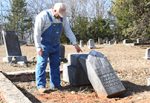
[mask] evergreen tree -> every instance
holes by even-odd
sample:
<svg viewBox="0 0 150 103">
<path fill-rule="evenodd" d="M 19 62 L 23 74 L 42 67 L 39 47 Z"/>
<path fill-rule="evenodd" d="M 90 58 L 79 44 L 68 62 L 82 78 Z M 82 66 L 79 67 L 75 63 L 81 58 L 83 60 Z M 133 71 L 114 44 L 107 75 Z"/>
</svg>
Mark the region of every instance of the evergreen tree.
<svg viewBox="0 0 150 103">
<path fill-rule="evenodd" d="M 94 18 L 91 20 L 89 20 L 90 18 L 78 16 L 76 19 L 76 22 L 74 23 L 73 30 L 75 33 L 78 40 L 80 40 L 80 39 L 85 41 L 86 42 L 90 39 L 94 39 L 94 41 L 97 41 L 99 36 L 100 38 L 104 39 L 106 37 L 111 40 L 113 37 L 114 36 L 111 29 L 110 28 L 108 20 L 105 20 L 100 17 L 100 16 L 96 18 Z"/>
<path fill-rule="evenodd" d="M 13 30 L 17 32 L 19 37 L 21 38 L 19 39 L 23 39 L 24 38 L 23 34 L 24 36 L 24 32 L 31 28 L 31 18 L 30 20 L 27 14 L 26 5 L 26 4 L 25 0 L 12 0 L 11 10 L 11 14 L 10 12 L 8 19 L 8 22 L 6 26 L 7 30 Z"/>
<path fill-rule="evenodd" d="M 102 19 L 100 16 L 96 18 L 91 22 L 91 25 L 88 31 L 89 31 L 89 36 L 92 38 L 96 41 L 97 41 L 98 37 L 103 38 L 101 39 L 107 38 L 112 39 L 113 37 L 111 29 L 110 29 L 108 20 L 106 20 Z"/>
<path fill-rule="evenodd" d="M 133 38 L 133 39 L 141 37 L 139 38 L 146 38 L 150 37 L 150 24 L 149 26 L 150 22 L 150 11 L 149 0 L 115 0 L 114 3 L 112 10 L 113 14 L 117 17 L 117 22 L 119 27 L 117 28 L 120 28 L 121 33 L 128 38 Z"/>
<path fill-rule="evenodd" d="M 88 29 L 87 31 L 89 23 L 88 20 L 88 18 L 79 16 L 76 18 L 75 24 L 74 22 L 73 30 L 75 33 L 78 40 L 82 40 L 87 41 L 88 39 Z"/>
</svg>

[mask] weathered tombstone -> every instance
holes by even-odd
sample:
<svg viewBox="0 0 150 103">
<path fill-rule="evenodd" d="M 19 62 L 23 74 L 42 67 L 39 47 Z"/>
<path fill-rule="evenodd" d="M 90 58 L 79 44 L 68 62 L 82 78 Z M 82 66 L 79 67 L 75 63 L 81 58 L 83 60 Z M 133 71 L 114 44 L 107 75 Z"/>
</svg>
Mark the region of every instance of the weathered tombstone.
<svg viewBox="0 0 150 103">
<path fill-rule="evenodd" d="M 80 40 L 80 44 L 79 45 L 81 49 L 83 46 L 83 40 Z"/>
<path fill-rule="evenodd" d="M 60 45 L 60 51 L 59 56 L 61 61 L 63 62 L 67 62 L 67 59 L 65 57 L 65 46 L 64 45 Z"/>
<path fill-rule="evenodd" d="M 123 44 L 132 43 L 133 43 L 133 41 L 128 39 L 124 39 L 123 42 Z"/>
<path fill-rule="evenodd" d="M 105 37 L 103 42 L 105 43 L 103 44 L 108 44 L 108 40 L 109 41 L 108 37 Z"/>
<path fill-rule="evenodd" d="M 117 44 L 117 40 L 115 36 L 112 40 L 111 38 L 111 44 L 115 44 L 113 45 Z"/>
<path fill-rule="evenodd" d="M 145 53 L 145 57 L 143 58 L 147 59 L 150 59 L 150 48 L 147 48 Z"/>
<path fill-rule="evenodd" d="M 106 39 L 105 44 L 109 44 L 109 41 L 107 40 Z"/>
<path fill-rule="evenodd" d="M 22 61 L 27 62 L 27 60 L 26 56 L 22 56 L 22 55 L 19 42 L 18 39 L 18 38 L 14 31 L 5 31 L 7 32 L 3 31 L 2 32 L 3 38 L 6 51 L 6 57 L 3 58 L 3 62 L 7 62 L 11 63 L 12 61 L 16 61 L 17 64 L 18 61 Z"/>
<path fill-rule="evenodd" d="M 150 78 L 147 78 L 147 86 L 150 86 Z"/>
<path fill-rule="evenodd" d="M 102 53 L 98 52 L 97 52 L 93 50 L 93 51 L 90 52 L 87 58 L 80 58 L 80 62 L 82 62 L 82 65 L 85 71 L 87 72 L 88 78 L 92 85 L 95 91 L 97 92 L 98 96 L 102 96 L 113 97 L 119 95 L 125 91 L 125 88 L 115 73 L 111 65 L 107 59 Z"/>
<path fill-rule="evenodd" d="M 0 45 L 4 44 L 3 43 L 2 37 L 2 33 L 0 31 Z"/>
<path fill-rule="evenodd" d="M 95 47 L 95 43 L 93 39 L 89 39 L 87 43 L 88 48 L 90 49 L 94 49 Z"/>
<path fill-rule="evenodd" d="M 98 37 L 98 44 L 102 44 L 103 42 L 102 38 Z"/>
<path fill-rule="evenodd" d="M 0 45 L 3 44 L 2 33 L 2 26 L 0 26 Z"/>
<path fill-rule="evenodd" d="M 83 56 L 86 57 L 87 57 L 88 54 L 69 54 L 68 57 L 68 63 L 63 65 L 63 81 L 71 83 L 69 84 L 74 86 L 85 85 L 89 85 L 90 83 L 87 76 L 87 72 L 86 74 L 82 67 L 79 61 L 79 58 Z"/>
<path fill-rule="evenodd" d="M 123 42 L 123 44 L 126 44 L 127 43 L 127 39 L 124 39 Z"/>
<path fill-rule="evenodd" d="M 118 44 L 117 43 L 116 39 L 114 42 L 114 45 Z"/>
<path fill-rule="evenodd" d="M 140 39 L 136 39 L 136 43 L 140 43 Z"/>
</svg>

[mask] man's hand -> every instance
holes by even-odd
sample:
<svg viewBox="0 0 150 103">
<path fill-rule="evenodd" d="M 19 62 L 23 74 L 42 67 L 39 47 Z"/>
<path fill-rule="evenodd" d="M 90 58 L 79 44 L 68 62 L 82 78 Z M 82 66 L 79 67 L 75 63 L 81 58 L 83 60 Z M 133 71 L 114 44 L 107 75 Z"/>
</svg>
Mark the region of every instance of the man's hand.
<svg viewBox="0 0 150 103">
<path fill-rule="evenodd" d="M 42 48 L 39 48 L 38 53 L 38 55 L 42 56 L 43 52 Z"/>
<path fill-rule="evenodd" d="M 81 48 L 76 44 L 74 44 L 74 46 L 77 52 L 82 52 Z"/>
</svg>

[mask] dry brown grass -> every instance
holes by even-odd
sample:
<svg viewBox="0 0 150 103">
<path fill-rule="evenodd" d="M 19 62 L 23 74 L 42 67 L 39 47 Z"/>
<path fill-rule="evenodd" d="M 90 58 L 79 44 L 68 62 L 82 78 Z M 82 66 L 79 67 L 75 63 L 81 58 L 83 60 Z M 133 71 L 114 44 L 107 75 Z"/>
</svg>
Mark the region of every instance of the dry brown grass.
<svg viewBox="0 0 150 103">
<path fill-rule="evenodd" d="M 143 58 L 145 55 L 145 50 L 150 46 L 128 46 L 120 44 L 116 44 L 118 45 L 96 45 L 97 48 L 93 50 L 95 50 L 101 52 L 107 57 L 114 69 L 119 77 L 123 82 L 128 91 L 125 97 L 123 98 L 108 99 L 108 100 L 103 99 L 102 103 L 110 103 L 115 101 L 115 103 L 149 103 L 150 89 L 150 87 L 146 86 L 147 82 L 147 79 L 150 75 L 150 60 L 147 60 Z M 35 66 L 27 67 L 29 68 L 21 67 L 13 67 L 7 64 L 3 63 L 2 62 L 2 57 L 6 56 L 5 55 L 5 51 L 4 46 L 0 46 L 0 71 L 6 72 L 15 71 L 25 70 L 30 69 L 34 70 Z M 21 46 L 22 54 L 26 56 L 29 59 L 33 57 L 36 57 L 35 47 L 29 46 Z M 67 54 L 70 53 L 76 52 L 73 46 L 69 45 L 65 45 L 66 51 L 66 56 L 67 58 Z M 85 45 L 83 48 L 82 47 L 83 53 L 87 53 L 92 50 L 90 50 Z M 70 99 L 71 98 L 76 97 L 77 99 L 80 94 L 81 93 L 77 93 L 77 95 L 76 95 L 70 94 Z M 64 94 L 67 95 L 69 95 L 69 94 L 62 93 L 58 96 L 63 95 L 59 98 L 64 98 Z M 50 97 L 41 97 L 42 99 L 45 98 L 52 98 Z M 89 95 L 92 96 L 96 94 L 94 94 Z M 82 96 L 79 97 L 85 97 L 81 94 Z M 56 95 L 58 95 L 56 91 L 56 94 L 54 93 Z M 47 95 L 45 96 L 49 96 L 51 95 Z"/>
</svg>

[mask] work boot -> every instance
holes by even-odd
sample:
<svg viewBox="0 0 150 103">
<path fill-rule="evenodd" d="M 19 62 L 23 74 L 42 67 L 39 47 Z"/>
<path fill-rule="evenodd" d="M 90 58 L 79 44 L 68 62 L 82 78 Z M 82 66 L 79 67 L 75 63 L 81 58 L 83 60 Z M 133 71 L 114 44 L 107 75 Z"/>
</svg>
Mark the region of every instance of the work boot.
<svg viewBox="0 0 150 103">
<path fill-rule="evenodd" d="M 50 90 L 55 91 L 57 90 L 62 91 L 63 90 L 62 86 L 58 86 L 60 87 L 51 87 Z"/>
<path fill-rule="evenodd" d="M 46 93 L 47 89 L 46 91 L 46 88 L 39 88 L 38 90 L 40 94 L 42 94 Z"/>
</svg>

